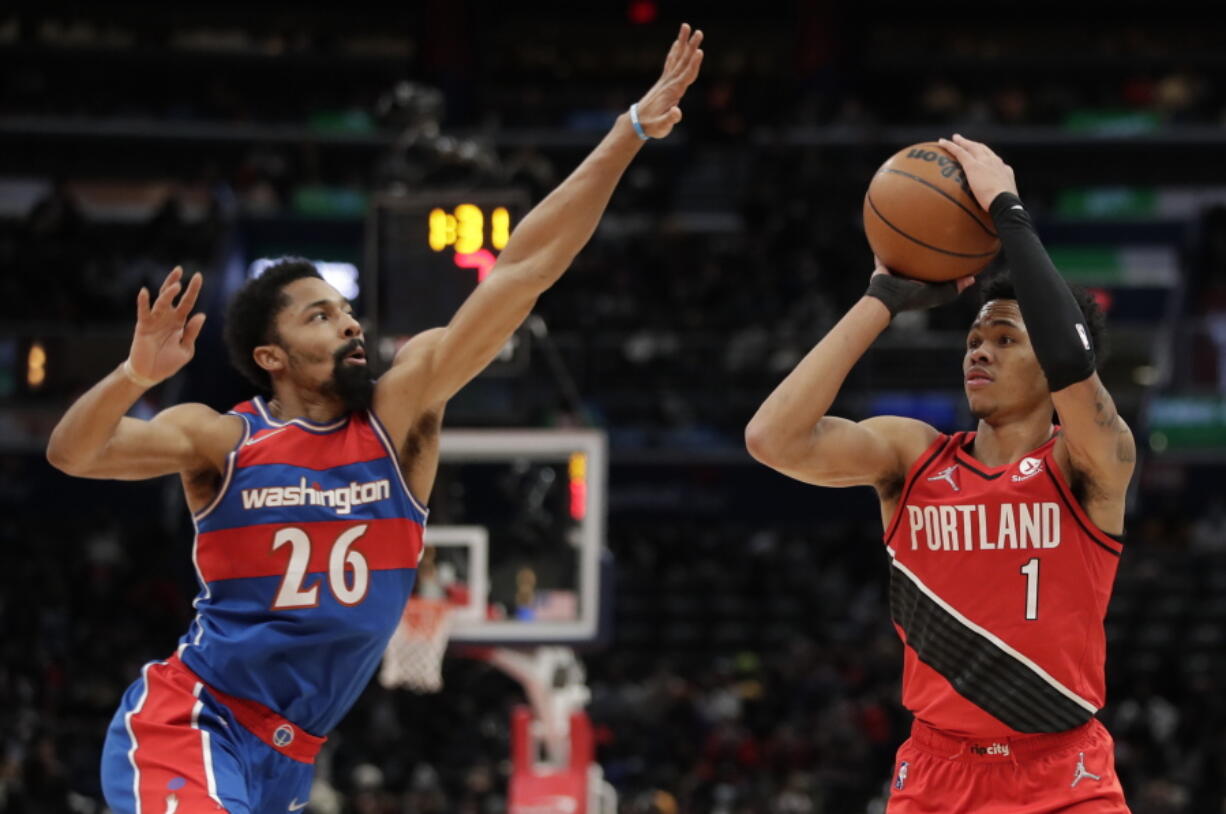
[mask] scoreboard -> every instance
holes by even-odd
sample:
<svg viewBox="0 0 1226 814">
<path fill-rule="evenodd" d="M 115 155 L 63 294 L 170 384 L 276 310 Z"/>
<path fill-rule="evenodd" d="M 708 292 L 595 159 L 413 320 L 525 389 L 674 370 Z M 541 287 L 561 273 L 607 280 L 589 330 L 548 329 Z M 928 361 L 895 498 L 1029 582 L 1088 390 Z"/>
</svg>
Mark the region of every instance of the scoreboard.
<svg viewBox="0 0 1226 814">
<path fill-rule="evenodd" d="M 446 325 L 463 301 L 490 272 L 516 225 L 528 210 L 528 195 L 521 189 L 470 191 L 432 191 L 406 195 L 382 195 L 373 201 L 367 223 L 367 254 L 362 285 L 368 319 L 373 322 L 372 331 L 383 339 L 402 340 L 431 327 Z"/>
</svg>

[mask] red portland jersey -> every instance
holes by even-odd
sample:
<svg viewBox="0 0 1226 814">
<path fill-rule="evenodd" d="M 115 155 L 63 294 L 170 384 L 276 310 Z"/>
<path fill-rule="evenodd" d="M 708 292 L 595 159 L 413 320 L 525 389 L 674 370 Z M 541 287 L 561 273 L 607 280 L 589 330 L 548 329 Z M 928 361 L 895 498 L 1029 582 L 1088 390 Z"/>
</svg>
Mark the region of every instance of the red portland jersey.
<svg viewBox="0 0 1226 814">
<path fill-rule="evenodd" d="M 1024 733 L 1064 731 L 1088 721 L 1104 703 L 1105 615 L 1122 546 L 1119 540 L 1095 527 L 1071 493 L 1052 456 L 1055 437 L 1014 463 L 989 468 L 969 455 L 975 432 L 941 435 L 911 468 L 884 540 L 891 558 L 891 616 L 904 643 L 903 704 L 920 720 L 945 732 L 968 737 L 1006 737 Z"/>
</svg>

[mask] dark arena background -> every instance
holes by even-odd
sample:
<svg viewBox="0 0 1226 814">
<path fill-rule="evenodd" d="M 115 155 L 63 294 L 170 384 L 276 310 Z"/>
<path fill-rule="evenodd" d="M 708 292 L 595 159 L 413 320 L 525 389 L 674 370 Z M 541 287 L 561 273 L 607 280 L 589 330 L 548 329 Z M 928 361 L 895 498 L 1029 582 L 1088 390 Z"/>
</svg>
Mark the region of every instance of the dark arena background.
<svg viewBox="0 0 1226 814">
<path fill-rule="evenodd" d="M 446 321 L 472 281 L 443 236 L 412 231 L 436 209 L 462 226 L 465 203 L 513 225 L 572 169 L 658 74 L 662 55 L 682 20 L 706 31 L 704 70 L 682 104 L 686 118 L 668 140 L 647 144 L 625 175 L 593 239 L 499 360 L 449 406 L 447 428 L 596 428 L 608 439 L 603 586 L 607 617 L 598 640 L 580 647 L 597 760 L 624 813 L 847 814 L 884 811 L 896 749 L 911 725 L 898 700 L 902 652 L 887 607 L 888 566 L 873 491 L 807 488 L 751 460 L 743 428 L 766 395 L 863 292 L 872 264 L 861 221 L 861 199 L 876 166 L 903 146 L 959 132 L 990 144 L 1011 166 L 1056 265 L 1108 307 L 1111 351 L 1101 373 L 1138 440 L 1138 466 L 1128 498 L 1126 545 L 1106 623 L 1108 704 L 1099 716 L 1117 739 L 1117 769 L 1135 814 L 1217 814 L 1226 808 L 1226 35 L 1202 3 L 1027 4 L 862 2 L 690 3 L 649 0 L 551 3 L 427 0 L 382 6 L 338 3 L 103 3 L 4 5 L 0 19 L 0 811 L 26 814 L 103 813 L 98 753 L 119 697 L 146 661 L 167 657 L 193 617 L 192 525 L 176 478 L 127 483 L 67 478 L 46 463 L 47 436 L 71 400 L 126 358 L 138 288 L 157 285 L 175 264 L 206 275 L 200 308 L 210 315 L 193 362 L 133 408 L 140 417 L 185 400 L 224 410 L 251 394 L 227 363 L 220 336 L 224 301 L 265 259 L 294 254 L 325 263 L 386 351 L 399 337 Z M 318 814 L 507 811 L 512 707 L 523 702 L 522 687 L 479 659 L 448 658 L 441 695 L 417 695 L 372 683 L 323 750 L 308 811 Z M 853 371 L 832 412 L 855 419 L 882 413 L 915 416 L 945 431 L 973 428 L 961 387 L 960 356 L 977 302 L 970 296 L 950 307 L 898 318 Z M 503 502 L 540 512 L 527 486 L 494 476 L 481 482 Z"/>
</svg>

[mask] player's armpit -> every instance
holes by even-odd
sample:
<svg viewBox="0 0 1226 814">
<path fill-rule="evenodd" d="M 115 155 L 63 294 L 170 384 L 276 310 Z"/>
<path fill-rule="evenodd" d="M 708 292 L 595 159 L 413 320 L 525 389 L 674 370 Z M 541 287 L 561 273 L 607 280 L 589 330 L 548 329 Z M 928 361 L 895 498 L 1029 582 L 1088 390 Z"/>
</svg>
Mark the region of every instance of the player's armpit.
<svg viewBox="0 0 1226 814">
<path fill-rule="evenodd" d="M 410 428 L 421 415 L 446 403 L 432 401 L 431 375 L 436 365 L 438 346 L 449 328 L 437 327 L 422 332 L 414 336 L 398 350 L 390 368 L 376 381 L 373 410 L 397 443 L 402 443 Z"/>
<path fill-rule="evenodd" d="M 1071 464 L 1078 470 L 1091 476 L 1098 486 L 1125 489 L 1135 467 L 1136 447 L 1132 432 L 1118 412 L 1113 400 L 1098 375 L 1094 373 L 1089 377 L 1052 394 L 1053 401 L 1062 429 L 1062 441 L 1067 450 Z"/>
<path fill-rule="evenodd" d="M 66 462 L 61 468 L 73 476 L 103 479 L 138 480 L 178 473 L 203 471 L 210 468 L 220 472 L 224 467 L 226 457 L 242 437 L 243 423 L 241 418 L 221 415 L 206 405 L 189 402 L 166 409 L 150 420 L 122 418 L 108 442 L 92 460 Z"/>
<path fill-rule="evenodd" d="M 840 487 L 863 485 L 876 486 L 902 478 L 913 463 L 938 435 L 937 430 L 922 421 L 898 416 L 879 416 L 856 422 L 826 415 L 805 437 L 782 443 L 760 436 L 747 438 L 747 445 L 755 459 L 792 478 L 819 486 Z"/>
</svg>

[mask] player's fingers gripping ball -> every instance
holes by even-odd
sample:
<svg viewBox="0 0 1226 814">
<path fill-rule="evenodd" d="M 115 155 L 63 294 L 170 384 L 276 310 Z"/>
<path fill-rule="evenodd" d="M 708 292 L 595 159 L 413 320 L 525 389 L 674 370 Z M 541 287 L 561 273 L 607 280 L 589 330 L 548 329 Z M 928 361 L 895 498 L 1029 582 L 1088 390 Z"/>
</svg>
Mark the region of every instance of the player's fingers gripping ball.
<svg viewBox="0 0 1226 814">
<path fill-rule="evenodd" d="M 934 142 L 924 142 L 907 147 L 890 157 L 878 170 L 869 184 L 863 207 L 864 229 L 872 250 L 885 266 L 896 273 L 927 281 L 953 280 L 982 271 L 1000 250 L 1000 243 L 990 216 L 980 206 L 971 191 L 962 168 L 949 152 Z"/>
</svg>

